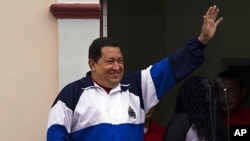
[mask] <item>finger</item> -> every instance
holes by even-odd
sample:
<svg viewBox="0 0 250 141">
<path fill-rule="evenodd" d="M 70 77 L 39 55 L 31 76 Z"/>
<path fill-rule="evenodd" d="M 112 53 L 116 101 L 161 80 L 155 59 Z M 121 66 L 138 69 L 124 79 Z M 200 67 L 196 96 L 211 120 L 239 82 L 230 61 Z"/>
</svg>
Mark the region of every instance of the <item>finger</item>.
<svg viewBox="0 0 250 141">
<path fill-rule="evenodd" d="M 212 5 L 214 6 L 211 8 L 210 14 L 210 18 L 214 20 L 215 20 L 217 16 L 219 11 L 217 10 L 219 10 L 216 5 Z"/>
<path fill-rule="evenodd" d="M 210 17 L 211 11 L 213 7 L 211 6 L 210 6 L 205 15 L 205 16 Z"/>
<path fill-rule="evenodd" d="M 222 16 L 221 18 L 218 19 L 215 23 L 216 26 L 218 26 L 223 20 Z"/>
<path fill-rule="evenodd" d="M 213 20 L 217 20 L 216 19 L 219 13 L 220 9 L 219 8 L 215 8 L 217 9 L 214 9 L 213 14 Z"/>
<path fill-rule="evenodd" d="M 208 18 L 205 14 L 203 17 L 203 25 L 206 24 L 207 24 Z"/>
</svg>

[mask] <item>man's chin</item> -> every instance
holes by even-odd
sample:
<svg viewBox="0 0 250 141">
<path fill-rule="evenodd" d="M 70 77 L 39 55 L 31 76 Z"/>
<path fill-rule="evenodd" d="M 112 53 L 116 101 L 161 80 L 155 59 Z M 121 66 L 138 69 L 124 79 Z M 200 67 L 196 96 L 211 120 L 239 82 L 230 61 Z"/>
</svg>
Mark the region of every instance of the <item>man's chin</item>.
<svg viewBox="0 0 250 141">
<path fill-rule="evenodd" d="M 115 80 L 114 79 L 110 82 L 110 86 L 111 84 L 113 89 L 115 87 L 120 83 L 120 79 Z"/>
</svg>

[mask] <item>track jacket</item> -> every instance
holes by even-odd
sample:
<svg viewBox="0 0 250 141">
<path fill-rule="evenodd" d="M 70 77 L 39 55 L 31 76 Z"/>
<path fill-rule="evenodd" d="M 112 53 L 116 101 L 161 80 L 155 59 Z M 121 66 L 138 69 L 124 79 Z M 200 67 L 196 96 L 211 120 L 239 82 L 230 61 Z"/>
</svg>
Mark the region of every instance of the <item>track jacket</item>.
<svg viewBox="0 0 250 141">
<path fill-rule="evenodd" d="M 69 84 L 64 87 L 58 95 L 53 104 L 50 111 L 47 129 L 47 141 L 143 141 L 145 115 L 149 109 L 157 104 L 162 96 L 172 88 L 178 82 L 190 74 L 199 66 L 204 62 L 204 50 L 205 46 L 195 38 L 188 41 L 186 45 L 173 53 L 145 69 L 128 74 L 123 77 L 119 85 L 111 90 L 108 95 L 104 89 L 93 82 L 90 77 L 90 72 L 87 73 L 85 77 Z"/>
</svg>

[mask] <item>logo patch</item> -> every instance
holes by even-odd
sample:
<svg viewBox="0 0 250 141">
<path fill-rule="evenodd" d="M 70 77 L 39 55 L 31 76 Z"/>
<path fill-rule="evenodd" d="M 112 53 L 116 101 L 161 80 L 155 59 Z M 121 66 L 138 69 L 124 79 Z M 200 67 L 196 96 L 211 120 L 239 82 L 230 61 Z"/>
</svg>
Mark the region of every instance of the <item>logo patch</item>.
<svg viewBox="0 0 250 141">
<path fill-rule="evenodd" d="M 135 120 L 136 118 L 136 114 L 132 108 L 133 107 L 129 106 L 128 111 L 128 115 L 130 119 Z"/>
</svg>

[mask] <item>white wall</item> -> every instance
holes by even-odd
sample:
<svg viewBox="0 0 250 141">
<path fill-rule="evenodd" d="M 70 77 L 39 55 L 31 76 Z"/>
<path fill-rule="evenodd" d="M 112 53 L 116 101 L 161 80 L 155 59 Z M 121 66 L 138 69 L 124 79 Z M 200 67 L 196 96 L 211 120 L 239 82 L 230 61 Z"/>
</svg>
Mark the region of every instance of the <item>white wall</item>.
<svg viewBox="0 0 250 141">
<path fill-rule="evenodd" d="M 98 19 L 59 19 L 58 21 L 59 47 L 59 88 L 60 90 L 67 84 L 83 77 L 89 69 L 88 62 L 88 48 L 90 44 L 95 38 L 99 37 L 100 28 L 100 20 Z"/>
<path fill-rule="evenodd" d="M 57 30 L 57 21 L 51 14 L 49 11 L 49 5 L 55 1 L 49 0 L 36 0 L 16 1 L 2 0 L 1 3 L 0 14 L 1 18 L 0 27 L 0 79 L 0 131 L 0 141 L 42 141 L 46 140 L 45 136 L 47 123 L 48 112 L 54 98 L 58 90 L 58 53 Z"/>
<path fill-rule="evenodd" d="M 50 5 L 58 1 L 52 0 L 36 0 L 16 1 L 2 0 L 0 11 L 1 20 L 0 25 L 0 86 L 0 141 L 46 141 L 46 134 L 48 117 L 48 113 L 53 101 L 57 95 L 59 90 L 59 74 L 65 76 L 71 79 L 82 74 L 87 70 L 86 66 L 86 49 L 92 40 L 99 35 L 99 21 L 90 19 L 86 20 L 82 19 L 71 19 L 57 20 L 49 11 Z M 63 68 L 65 64 L 72 65 L 72 68 Z M 74 76 L 67 76 L 71 72 Z M 98 0 L 90 0 L 93 2 L 98 2 Z M 86 1 L 76 1 L 79 2 L 88 2 Z M 80 68 L 73 68 L 76 66 Z"/>
</svg>

